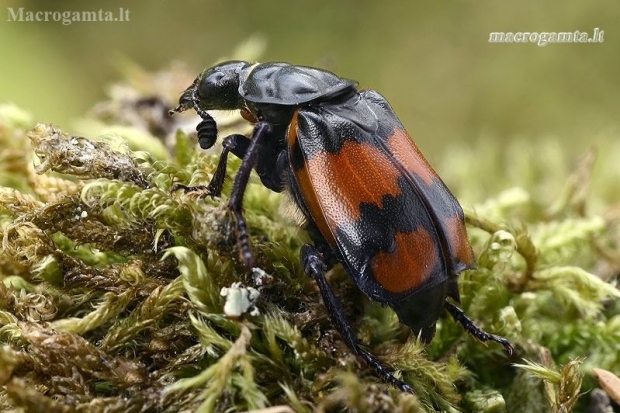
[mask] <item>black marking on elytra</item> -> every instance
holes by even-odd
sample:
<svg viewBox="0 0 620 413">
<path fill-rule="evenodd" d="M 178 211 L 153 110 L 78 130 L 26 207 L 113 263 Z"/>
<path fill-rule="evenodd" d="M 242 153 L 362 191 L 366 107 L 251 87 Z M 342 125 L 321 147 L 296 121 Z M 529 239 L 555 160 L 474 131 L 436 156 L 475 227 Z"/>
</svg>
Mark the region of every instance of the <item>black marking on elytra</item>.
<svg viewBox="0 0 620 413">
<path fill-rule="evenodd" d="M 290 151 L 291 155 L 290 156 L 290 160 L 292 168 L 296 171 L 300 170 L 305 167 L 306 162 L 298 140 L 295 140 L 292 146 L 292 150 Z"/>
<path fill-rule="evenodd" d="M 437 231 L 429 214 L 426 206 L 417 195 L 407 177 L 403 176 L 398 178 L 398 185 L 400 192 L 397 196 L 389 195 L 383 195 L 380 206 L 375 203 L 363 203 L 359 205 L 360 216 L 356 221 L 339 226 L 335 232 L 335 237 L 338 243 L 340 253 L 344 256 L 348 272 L 363 273 L 359 286 L 367 295 L 376 300 L 384 302 L 387 292 L 375 281 L 370 264 L 371 259 L 380 251 L 393 252 L 396 234 L 401 233 L 406 234 L 422 228 L 429 232 L 431 238 L 436 239 Z M 446 278 L 446 268 L 445 257 L 441 256 L 441 251 L 438 251 L 440 260 L 434 273 L 441 274 L 438 278 L 442 280 Z M 394 297 L 402 297 L 410 292 L 402 294 L 395 294 Z M 410 211 L 419 211 L 411 215 Z"/>
</svg>

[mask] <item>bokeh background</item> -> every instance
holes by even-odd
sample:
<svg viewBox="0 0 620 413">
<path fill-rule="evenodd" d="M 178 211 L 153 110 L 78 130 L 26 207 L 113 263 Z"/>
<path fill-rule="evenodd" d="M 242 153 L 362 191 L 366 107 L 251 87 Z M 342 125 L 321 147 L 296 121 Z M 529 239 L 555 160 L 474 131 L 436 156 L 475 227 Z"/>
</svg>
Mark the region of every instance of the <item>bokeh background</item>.
<svg viewBox="0 0 620 413">
<path fill-rule="evenodd" d="M 260 1 L 233 0 L 132 2 L 124 1 L 32 1 L 4 0 L 0 9 L 0 101 L 12 101 L 34 113 L 37 119 L 71 130 L 71 123 L 105 96 L 107 85 L 121 78 L 118 62 L 122 56 L 153 72 L 166 67 L 173 61 L 184 61 L 197 72 L 254 35 L 267 43 L 262 61 L 277 60 L 324 67 L 385 95 L 431 161 L 455 141 L 472 141 L 485 135 L 497 140 L 558 138 L 569 153 L 581 154 L 602 135 L 617 134 L 620 103 L 620 42 L 619 38 L 620 4 L 617 0 L 500 2 L 487 0 L 443 1 L 401 1 L 383 2 L 366 0 Z M 596 26 L 605 32 L 603 44 L 550 44 L 542 48 L 534 44 L 488 44 L 490 31 L 592 31 Z M 117 10 L 120 6 L 130 10 L 130 22 L 86 22 L 64 25 L 58 22 L 8 22 L 8 12 L 4 6 L 32 11 Z"/>
</svg>

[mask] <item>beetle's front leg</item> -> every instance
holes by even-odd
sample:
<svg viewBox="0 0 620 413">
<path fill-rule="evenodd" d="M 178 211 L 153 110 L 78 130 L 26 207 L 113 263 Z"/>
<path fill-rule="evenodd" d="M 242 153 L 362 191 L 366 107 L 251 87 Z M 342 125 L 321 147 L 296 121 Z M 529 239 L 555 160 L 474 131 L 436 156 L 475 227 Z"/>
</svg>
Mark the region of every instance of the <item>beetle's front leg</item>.
<svg viewBox="0 0 620 413">
<path fill-rule="evenodd" d="M 223 139 L 222 144 L 223 149 L 218 162 L 216 170 L 210 182 L 207 186 L 202 185 L 189 187 L 181 184 L 177 184 L 172 187 L 173 191 L 181 189 L 186 193 L 197 193 L 203 196 L 219 197 L 221 194 L 226 175 L 226 170 L 228 155 L 232 153 L 239 158 L 243 159 L 251 141 L 246 136 L 239 134 L 232 134 Z M 198 135 L 198 140 L 202 149 L 209 149 L 215 144 L 217 137 L 217 127 L 213 118 L 210 116 L 199 123 L 196 128 Z"/>
<path fill-rule="evenodd" d="M 339 302 L 325 277 L 327 266 L 323 257 L 315 247 L 308 244 L 302 245 L 301 254 L 302 266 L 306 274 L 315 280 L 323 298 L 324 304 L 333 323 L 349 348 L 357 355 L 363 358 L 366 363 L 385 381 L 405 392 L 413 393 L 412 388 L 403 381 L 398 379 L 391 373 L 371 354 L 360 347 L 354 332 L 346 319 Z"/>
<path fill-rule="evenodd" d="M 206 188 L 208 194 L 212 197 L 219 197 L 221 194 L 226 175 L 227 160 L 229 153 L 232 153 L 239 158 L 243 159 L 250 145 L 250 141 L 246 136 L 238 134 L 234 134 L 226 137 L 222 142 L 223 149 L 218 162 L 216 170 L 210 182 Z"/>
<path fill-rule="evenodd" d="M 251 172 L 258 160 L 258 154 L 261 143 L 267 136 L 272 134 L 273 128 L 271 124 L 262 121 L 255 124 L 252 137 L 247 147 L 240 167 L 235 177 L 229 200 L 228 207 L 235 216 L 236 224 L 237 242 L 241 260 L 249 271 L 253 266 L 253 257 L 250 246 L 250 241 L 246 223 L 242 208 L 243 198 L 249 179 Z"/>
</svg>

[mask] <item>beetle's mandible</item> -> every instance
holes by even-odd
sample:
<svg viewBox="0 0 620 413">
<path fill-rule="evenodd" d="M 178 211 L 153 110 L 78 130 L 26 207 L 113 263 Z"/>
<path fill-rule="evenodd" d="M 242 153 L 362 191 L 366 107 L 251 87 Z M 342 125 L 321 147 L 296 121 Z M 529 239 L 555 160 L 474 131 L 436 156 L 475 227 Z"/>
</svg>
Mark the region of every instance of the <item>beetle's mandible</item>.
<svg viewBox="0 0 620 413">
<path fill-rule="evenodd" d="M 203 120 L 197 127 L 199 142 L 202 148 L 210 148 L 217 140 L 217 127 L 208 110 L 240 110 L 243 117 L 255 125 L 251 139 L 243 135 L 233 134 L 222 139 L 223 150 L 215 173 L 209 185 L 200 189 L 212 196 L 219 196 L 224 182 L 227 158 L 230 152 L 243 160 L 233 184 L 228 206 L 234 214 L 241 258 L 249 269 L 253 264 L 248 232 L 242 209 L 242 201 L 251 170 L 255 169 L 263 184 L 273 191 L 289 190 L 306 219 L 306 227 L 314 244 L 301 247 L 301 261 L 305 272 L 317 282 L 331 320 L 351 350 L 366 361 L 384 380 L 404 391 L 413 392 L 409 385 L 393 376 L 372 354 L 361 348 L 352 329 L 346 320 L 338 300 L 325 278 L 326 270 L 339 262 L 359 289 L 371 299 L 393 308 L 400 320 L 425 342 L 432 340 L 438 318 L 445 309 L 472 335 L 483 342 L 496 341 L 511 355 L 514 349 L 506 339 L 485 332 L 479 328 L 454 304 L 460 302 L 456 275 L 474 265 L 474 258 L 467 236 L 462 209 L 455 198 L 419 151 L 385 98 L 374 90 L 357 90 L 357 83 L 321 69 L 280 63 L 253 64 L 242 61 L 229 61 L 204 70 L 181 96 L 179 104 L 171 113 L 194 108 Z"/>
</svg>

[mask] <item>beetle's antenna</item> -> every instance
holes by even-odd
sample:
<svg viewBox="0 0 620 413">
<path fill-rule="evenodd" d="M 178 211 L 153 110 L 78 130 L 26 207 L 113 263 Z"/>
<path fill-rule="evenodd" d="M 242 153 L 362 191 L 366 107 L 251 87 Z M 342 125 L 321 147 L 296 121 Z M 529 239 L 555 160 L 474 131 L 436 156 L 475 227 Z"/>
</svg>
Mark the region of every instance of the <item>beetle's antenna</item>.
<svg viewBox="0 0 620 413">
<path fill-rule="evenodd" d="M 193 105 L 184 104 L 180 104 L 174 108 L 169 110 L 168 113 L 171 116 L 175 115 L 174 114 L 183 112 L 189 109 Z"/>
<path fill-rule="evenodd" d="M 172 109 L 168 112 L 171 117 L 176 113 L 180 113 L 190 109 L 197 106 L 195 101 L 196 95 L 195 88 L 196 90 L 197 81 L 195 80 L 191 86 L 183 92 L 179 100 L 179 105 Z"/>
<path fill-rule="evenodd" d="M 204 120 L 211 119 L 211 116 L 203 109 L 199 106 L 198 101 L 198 84 L 199 82 L 197 81 L 192 89 L 191 98 L 191 102 L 196 113 Z"/>
<path fill-rule="evenodd" d="M 198 76 L 194 81 L 190 87 L 182 94 L 179 105 L 172 109 L 168 112 L 171 116 L 176 113 L 180 113 L 193 108 L 200 117 L 204 120 L 210 119 L 211 117 L 207 112 L 199 106 L 198 90 L 198 86 L 203 76 Z"/>
</svg>

